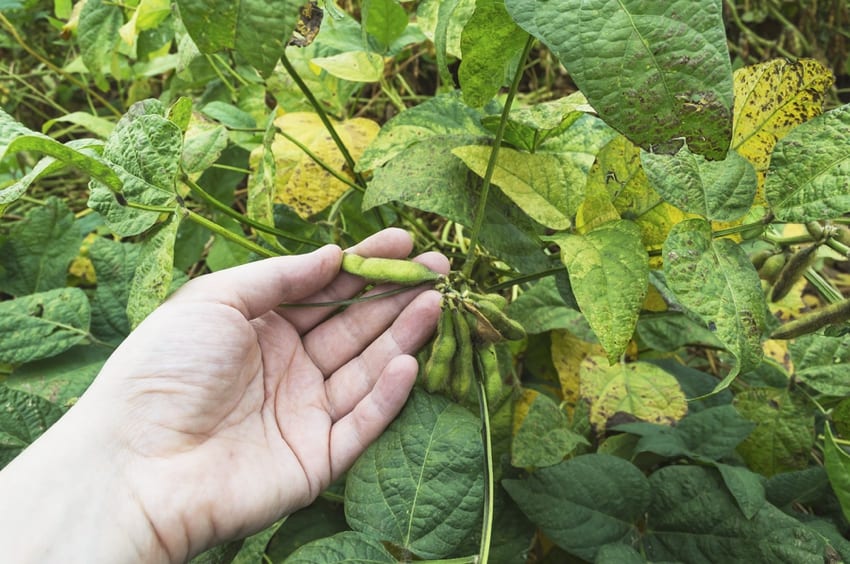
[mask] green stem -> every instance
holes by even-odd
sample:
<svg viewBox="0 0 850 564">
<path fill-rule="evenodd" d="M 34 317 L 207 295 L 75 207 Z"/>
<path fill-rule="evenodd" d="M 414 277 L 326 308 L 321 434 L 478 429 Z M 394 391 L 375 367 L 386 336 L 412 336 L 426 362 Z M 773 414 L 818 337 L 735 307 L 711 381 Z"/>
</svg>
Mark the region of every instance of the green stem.
<svg viewBox="0 0 850 564">
<path fill-rule="evenodd" d="M 478 558 L 476 562 L 480 564 L 488 564 L 489 554 L 492 536 L 494 513 L 495 486 L 493 469 L 494 467 L 491 426 L 488 399 L 486 394 L 484 370 L 476 354 L 477 392 L 482 423 L 481 433 L 485 459 L 483 468 L 485 481 L 484 488 L 484 503 L 481 536 Z"/>
<path fill-rule="evenodd" d="M 467 255 L 462 272 L 467 278 L 471 273 L 475 254 L 486 211 L 486 205 L 492 178 L 495 168 L 502 141 L 506 128 L 511 107 L 517 92 L 524 69 L 524 64 L 530 52 L 535 39 L 529 35 L 519 61 L 518 67 L 508 92 L 498 128 L 495 134 L 493 145 L 483 179 L 478 205 L 476 210 L 474 223 Z"/>
<path fill-rule="evenodd" d="M 213 59 L 210 55 L 204 55 L 207 62 L 220 81 L 227 89 L 230 93 L 233 98 L 236 98 L 237 94 L 236 88 L 228 81 L 215 63 Z"/>
<path fill-rule="evenodd" d="M 356 183 L 365 189 L 366 185 L 365 181 L 359 173 L 355 171 L 356 164 L 348 149 L 336 131 L 322 105 L 315 97 L 307 85 L 303 81 L 284 53 L 281 56 L 280 60 L 285 69 L 295 83 L 302 92 L 316 112 L 331 137 L 339 149 L 349 168 L 355 176 Z"/>
<path fill-rule="evenodd" d="M 199 185 L 189 178 L 184 176 L 181 180 L 190 188 L 192 192 L 209 204 L 215 209 L 228 216 L 259 231 L 273 235 L 295 242 L 317 247 L 322 246 L 309 239 L 297 236 L 267 225 L 248 217 L 220 201 L 207 192 Z"/>
<path fill-rule="evenodd" d="M 150 205 L 134 202 L 126 202 L 126 206 L 130 208 L 145 211 L 158 213 L 173 214 L 178 210 L 173 207 L 165 206 Z"/>
<path fill-rule="evenodd" d="M 808 282 L 812 284 L 819 293 L 831 304 L 833 304 L 844 301 L 844 296 L 827 280 L 817 271 L 812 268 L 808 268 L 804 274 L 804 275 Z"/>
<path fill-rule="evenodd" d="M 497 284 L 487 288 L 485 293 L 494 293 L 506 288 L 544 278 L 550 276 L 552 276 L 565 271 L 565 267 L 562 266 L 551 269 L 517 277 Z"/>
<path fill-rule="evenodd" d="M 261 256 L 269 258 L 272 257 L 281 256 L 271 250 L 263 247 L 250 240 L 245 237 L 230 231 L 201 215 L 187 208 L 182 208 L 181 212 L 192 221 L 208 229 L 214 233 L 251 251 Z"/>
</svg>

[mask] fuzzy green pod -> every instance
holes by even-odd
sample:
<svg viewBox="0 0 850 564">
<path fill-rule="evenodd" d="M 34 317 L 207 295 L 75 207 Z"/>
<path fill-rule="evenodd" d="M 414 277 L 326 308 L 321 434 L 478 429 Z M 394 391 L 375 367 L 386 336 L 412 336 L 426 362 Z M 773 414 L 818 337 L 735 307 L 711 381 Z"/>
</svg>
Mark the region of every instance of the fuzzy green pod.
<svg viewBox="0 0 850 564">
<path fill-rule="evenodd" d="M 483 347 L 480 347 L 475 351 L 478 356 L 480 370 L 481 374 L 478 376 L 483 380 L 486 395 L 492 410 L 499 405 L 499 401 L 502 397 L 504 388 L 496 347 L 494 344 L 489 344 Z"/>
<path fill-rule="evenodd" d="M 770 339 L 791 339 L 814 332 L 828 325 L 843 323 L 850 320 L 850 299 L 846 299 L 839 302 L 830 304 L 782 325 L 770 335 Z"/>
<path fill-rule="evenodd" d="M 376 257 L 364 257 L 350 253 L 344 253 L 341 268 L 345 272 L 359 276 L 371 281 L 393 283 L 401 285 L 417 285 L 422 283 L 440 280 L 444 276 L 431 270 L 425 265 L 408 260 L 400 259 L 392 259 Z"/>
<path fill-rule="evenodd" d="M 425 365 L 423 383 L 426 390 L 433 393 L 445 390 L 448 384 L 452 369 L 452 360 L 457 349 L 455 335 L 453 313 L 443 308 L 439 321 L 436 334 L 432 344 L 430 356 Z"/>
<path fill-rule="evenodd" d="M 770 300 L 775 303 L 786 296 L 793 286 L 803 275 L 808 267 L 813 263 L 817 256 L 819 245 L 814 244 L 799 251 L 790 257 L 784 265 L 779 273 L 770 295 Z"/>
<path fill-rule="evenodd" d="M 508 302 L 506 298 L 500 294 L 495 293 L 483 294 L 469 291 L 467 295 L 473 302 L 484 301 L 489 301 L 500 310 L 504 310 L 507 306 Z"/>
<path fill-rule="evenodd" d="M 449 390 L 452 396 L 456 401 L 461 402 L 467 399 L 475 381 L 474 362 L 474 348 L 471 337 L 469 324 L 462 310 L 456 309 L 452 311 L 457 349 L 453 359 L 452 374 L 449 380 Z"/>
<path fill-rule="evenodd" d="M 483 329 L 489 329 L 491 326 L 499 336 L 508 340 L 520 340 L 526 337 L 526 333 L 522 325 L 510 318 L 498 308 L 496 304 L 489 300 L 478 300 L 471 304 L 465 303 L 465 307 L 479 319 L 479 333 L 481 333 L 485 342 L 493 342 L 501 339 L 492 339 Z"/>
</svg>

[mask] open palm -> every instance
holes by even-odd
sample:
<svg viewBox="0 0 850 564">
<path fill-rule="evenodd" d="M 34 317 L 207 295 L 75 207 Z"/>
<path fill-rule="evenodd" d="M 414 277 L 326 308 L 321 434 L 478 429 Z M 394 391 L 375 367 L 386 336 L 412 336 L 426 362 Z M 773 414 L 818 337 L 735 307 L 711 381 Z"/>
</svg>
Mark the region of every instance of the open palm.
<svg viewBox="0 0 850 564">
<path fill-rule="evenodd" d="M 126 471 L 162 543 L 171 555 L 192 554 L 214 543 L 252 533 L 277 518 L 311 502 L 331 481 L 341 475 L 399 412 L 415 380 L 418 365 L 411 355 L 429 338 L 439 314 L 439 294 L 417 290 L 358 304 L 332 316 L 333 308 L 279 308 L 278 303 L 321 302 L 350 297 L 362 289 L 363 280 L 339 272 L 340 249 L 327 246 L 309 255 L 266 260 L 210 275 L 191 282 L 149 317 L 117 350 L 82 401 L 107 404 L 129 454 Z M 410 251 L 409 236 L 397 230 L 387 230 L 359 244 L 355 251 L 363 255 L 401 257 Z M 443 256 L 429 253 L 417 259 L 444 273 L 449 268 Z"/>
</svg>

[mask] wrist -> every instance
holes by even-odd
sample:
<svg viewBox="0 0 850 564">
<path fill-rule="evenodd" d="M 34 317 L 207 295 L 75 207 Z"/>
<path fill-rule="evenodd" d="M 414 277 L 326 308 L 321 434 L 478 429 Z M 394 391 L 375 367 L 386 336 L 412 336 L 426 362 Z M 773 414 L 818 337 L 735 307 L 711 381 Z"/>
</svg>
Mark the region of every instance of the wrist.
<svg viewBox="0 0 850 564">
<path fill-rule="evenodd" d="M 168 562 L 170 557 L 126 478 L 128 456 L 103 430 L 109 428 L 104 421 L 88 418 L 80 410 L 73 409 L 32 445 L 0 472 L 0 540 L 5 552 L 14 562 L 52 562 L 56 561 L 107 562 Z"/>
</svg>

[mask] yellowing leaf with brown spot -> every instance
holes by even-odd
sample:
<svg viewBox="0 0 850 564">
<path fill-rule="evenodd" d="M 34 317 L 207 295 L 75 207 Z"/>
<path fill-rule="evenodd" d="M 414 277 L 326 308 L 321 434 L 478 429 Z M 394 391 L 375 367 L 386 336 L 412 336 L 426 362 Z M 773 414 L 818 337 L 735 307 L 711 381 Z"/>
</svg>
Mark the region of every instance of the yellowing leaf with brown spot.
<svg viewBox="0 0 850 564">
<path fill-rule="evenodd" d="M 573 406 L 579 401 L 580 393 L 580 367 L 583 360 L 590 356 L 604 356 L 605 352 L 601 345 L 587 342 L 582 340 L 565 330 L 556 330 L 551 332 L 551 356 L 553 364 L 558 374 L 562 394 L 567 406 L 568 413 L 572 416 Z"/>
<path fill-rule="evenodd" d="M 581 382 L 580 392 L 581 398 L 589 404 L 589 418 L 593 427 L 600 433 L 610 426 L 637 420 L 659 424 L 672 425 L 684 417 L 688 410 L 685 395 L 675 378 L 659 367 L 649 363 L 641 362 L 608 366 L 604 357 L 587 357 L 582 364 L 580 376 Z"/>
<path fill-rule="evenodd" d="M 514 407 L 512 427 L 512 436 L 516 436 L 528 414 L 531 405 L 539 394 L 536 390 L 525 388 L 521 388 L 519 397 L 515 400 Z"/>
<path fill-rule="evenodd" d="M 768 301 L 768 306 L 770 311 L 776 319 L 783 323 L 797 319 L 806 313 L 811 309 L 810 305 L 805 302 L 803 298 L 803 293 L 807 286 L 808 282 L 803 276 L 795 282 L 788 293 L 781 300 L 774 302 Z"/>
<path fill-rule="evenodd" d="M 794 367 L 788 348 L 789 342 L 787 339 L 780 340 L 776 339 L 768 339 L 763 344 L 764 358 L 774 361 L 778 365 L 782 367 L 787 374 L 792 374 Z"/>
<path fill-rule="evenodd" d="M 621 218 L 634 221 L 640 229 L 642 242 L 647 251 L 660 250 L 672 226 L 689 217 L 684 212 L 663 200 L 659 193 L 652 187 L 641 166 L 640 149 L 623 136 L 618 136 L 608 143 L 598 154 L 588 176 L 586 191 L 587 196 L 577 212 L 576 221 L 577 232 L 581 234 L 588 232 L 604 224 Z M 661 267 L 661 256 L 650 258 L 650 267 L 657 268 Z"/>
<path fill-rule="evenodd" d="M 301 217 L 305 219 L 323 210 L 338 200 L 350 187 L 321 167 L 297 145 L 281 134 L 277 134 L 271 145 L 276 167 L 275 190 L 275 200 L 291 207 Z M 338 148 L 323 126 L 317 114 L 306 112 L 286 113 L 275 119 L 274 124 L 284 133 L 306 147 L 319 159 L 343 177 L 352 178 L 344 159 Z M 377 135 L 381 127 L 375 122 L 362 117 L 332 124 L 355 160 L 359 159 L 365 149 Z"/>
<path fill-rule="evenodd" d="M 764 178 L 770 162 L 770 156 L 776 143 L 795 127 L 821 114 L 825 93 L 834 81 L 831 72 L 820 63 L 812 59 L 804 59 L 794 62 L 783 59 L 777 59 L 767 62 L 741 68 L 734 73 L 735 100 L 733 114 L 733 131 L 731 147 L 752 163 L 758 176 L 759 188 L 755 204 L 764 204 Z"/>
</svg>

